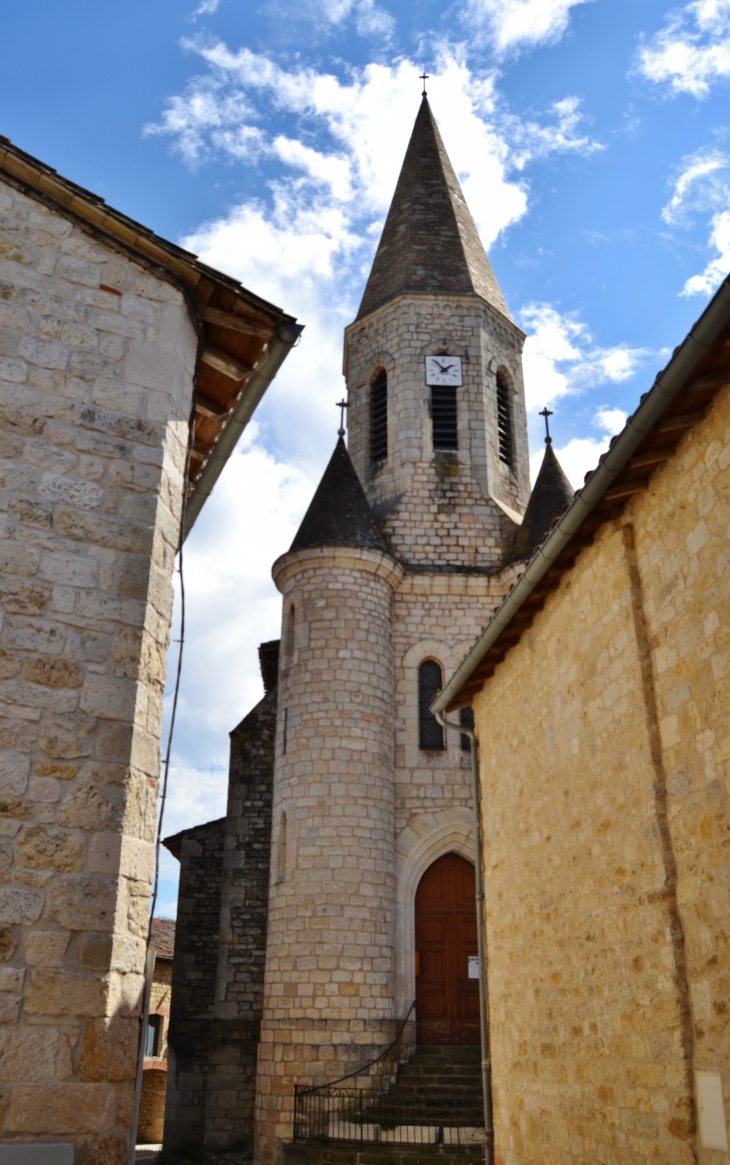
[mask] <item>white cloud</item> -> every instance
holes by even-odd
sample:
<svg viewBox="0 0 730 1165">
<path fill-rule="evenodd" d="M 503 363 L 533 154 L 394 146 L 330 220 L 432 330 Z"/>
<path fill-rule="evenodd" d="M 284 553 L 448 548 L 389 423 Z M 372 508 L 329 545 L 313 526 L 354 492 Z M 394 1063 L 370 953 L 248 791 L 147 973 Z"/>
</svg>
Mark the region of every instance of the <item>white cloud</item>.
<svg viewBox="0 0 730 1165">
<path fill-rule="evenodd" d="M 611 436 L 617 434 L 624 428 L 627 418 L 627 413 L 623 410 L 619 408 L 611 408 L 603 406 L 599 409 L 594 419 L 594 424 L 605 432 Z"/>
<path fill-rule="evenodd" d="M 671 226 L 687 226 L 696 215 L 707 216 L 709 223 L 708 247 L 716 252 L 702 271 L 687 279 L 680 294 L 686 297 L 697 294 L 709 295 L 730 272 L 730 156 L 717 149 L 702 149 L 683 159 L 680 170 L 675 179 L 671 198 L 662 211 L 662 219 Z"/>
<path fill-rule="evenodd" d="M 192 14 L 194 18 L 203 15 L 212 15 L 216 13 L 220 4 L 220 0 L 201 0 L 201 2 Z"/>
<path fill-rule="evenodd" d="M 673 93 L 688 93 L 701 100 L 708 95 L 713 84 L 730 77 L 730 0 L 695 0 L 678 12 L 672 12 L 665 27 L 638 51 L 637 70 L 650 81 L 668 86 Z"/>
<path fill-rule="evenodd" d="M 568 26 L 571 8 L 588 0 L 468 0 L 463 17 L 465 23 L 486 25 L 490 35 L 490 42 L 499 56 L 520 47 L 554 43 L 562 37 Z"/>
<path fill-rule="evenodd" d="M 573 488 L 577 490 L 583 486 L 585 474 L 596 467 L 599 457 L 608 447 L 608 438 L 601 440 L 590 438 L 573 438 L 562 447 L 554 446 L 556 455 Z M 543 460 L 544 448 L 539 448 L 530 458 L 531 481 L 534 483 Z"/>
<path fill-rule="evenodd" d="M 605 348 L 596 345 L 588 328 L 572 314 L 562 314 L 549 304 L 530 304 L 520 312 L 520 321 L 528 333 L 523 352 L 523 365 L 528 412 L 534 412 L 563 396 L 606 383 L 619 383 L 630 378 L 651 354 L 648 350 L 621 345 Z"/>
</svg>

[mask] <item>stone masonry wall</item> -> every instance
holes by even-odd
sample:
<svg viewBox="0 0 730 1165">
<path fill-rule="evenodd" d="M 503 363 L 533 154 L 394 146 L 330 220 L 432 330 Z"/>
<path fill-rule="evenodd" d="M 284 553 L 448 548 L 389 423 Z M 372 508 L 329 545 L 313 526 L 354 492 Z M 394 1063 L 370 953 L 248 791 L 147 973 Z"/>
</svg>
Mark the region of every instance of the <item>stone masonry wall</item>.
<svg viewBox="0 0 730 1165">
<path fill-rule="evenodd" d="M 396 557 L 406 562 L 433 566 L 498 567 L 514 535 L 515 524 L 492 499 L 496 498 L 514 511 L 523 512 L 529 496 L 529 466 L 521 360 L 522 333 L 479 299 L 404 296 L 346 329 L 349 449 L 356 469 Z M 457 390 L 459 452 L 433 451 L 429 389 L 425 381 L 425 356 L 443 348 L 461 357 L 465 385 Z M 388 373 L 388 460 L 374 467 L 370 462 L 370 382 L 380 367 Z M 497 429 L 496 370 L 505 372 L 510 383 L 515 453 L 514 472 L 500 461 Z"/>
<path fill-rule="evenodd" d="M 131 1111 L 149 895 L 165 667 L 172 598 L 170 580 L 178 537 L 184 465 L 197 342 L 184 297 L 174 284 L 8 184 L 0 184 L 0 745 L 0 869 L 0 1140 L 73 1140 L 77 1165 L 113 1165 L 124 1160 Z"/>
<path fill-rule="evenodd" d="M 210 1043 L 214 1018 L 225 832 L 225 822 L 223 818 L 186 831 L 165 843 L 180 860 L 180 873 L 168 1045 L 168 1077 L 164 1137 L 165 1147 L 172 1148 L 188 1145 L 201 1146 L 204 1141 L 206 1098 Z"/>
<path fill-rule="evenodd" d="M 481 758 L 497 1160 L 505 1165 L 601 1162 L 632 1165 L 652 1161 L 716 1165 L 725 1155 L 701 1147 L 696 1132 L 692 1069 L 721 1072 L 726 1106 L 730 1100 L 727 930 L 730 923 L 727 684 L 729 607 L 727 531 L 730 518 L 730 401 L 726 390 L 707 419 L 686 437 L 677 453 L 615 524 L 604 527 L 593 547 L 584 551 L 518 646 L 512 650 L 474 702 Z"/>
<path fill-rule="evenodd" d="M 263 1004 L 272 832 L 272 806 L 277 700 L 277 689 L 273 688 L 231 734 L 231 756 L 223 862 L 223 872 L 216 994 L 207 1087 L 205 1143 L 214 1148 L 226 1147 L 253 1135 L 256 1063 Z"/>
<path fill-rule="evenodd" d="M 285 556 L 275 564 L 274 577 L 284 596 L 285 611 L 294 603 L 293 651 L 286 636 L 280 662 L 274 821 L 274 872 L 271 889 L 263 1021 L 259 1054 L 257 1100 L 257 1161 L 274 1161 L 282 1140 L 290 1139 L 294 1084 L 330 1079 L 367 1060 L 388 1041 L 392 1029 L 393 825 L 393 719 L 392 586 L 402 573 L 394 562 L 379 552 L 344 548 L 317 548 Z"/>
</svg>

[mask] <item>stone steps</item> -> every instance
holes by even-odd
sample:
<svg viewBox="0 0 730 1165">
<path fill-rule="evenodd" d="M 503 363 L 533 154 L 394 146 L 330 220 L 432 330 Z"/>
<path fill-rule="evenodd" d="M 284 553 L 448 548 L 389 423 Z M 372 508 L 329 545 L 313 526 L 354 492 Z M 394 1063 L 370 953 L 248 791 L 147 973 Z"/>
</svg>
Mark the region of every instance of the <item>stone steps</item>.
<svg viewBox="0 0 730 1165">
<path fill-rule="evenodd" d="M 420 1047 L 399 1070 L 386 1095 L 379 1095 L 370 1105 L 365 1097 L 357 1122 L 344 1114 L 328 1117 L 328 1135 L 285 1146 L 284 1165 L 429 1165 L 437 1159 L 441 1165 L 484 1159 L 484 1141 L 478 1130 L 483 1116 L 480 1049 L 471 1047 Z"/>
<path fill-rule="evenodd" d="M 312 1143 L 289 1143 L 284 1146 L 283 1160 L 285 1165 L 433 1165 L 437 1160 L 440 1165 L 452 1165 L 472 1161 L 483 1161 L 485 1153 L 483 1144 L 462 1146 L 458 1150 L 451 1146 L 439 1144 L 429 1146 L 367 1145 L 361 1149 L 356 1145 L 339 1145 Z"/>
</svg>

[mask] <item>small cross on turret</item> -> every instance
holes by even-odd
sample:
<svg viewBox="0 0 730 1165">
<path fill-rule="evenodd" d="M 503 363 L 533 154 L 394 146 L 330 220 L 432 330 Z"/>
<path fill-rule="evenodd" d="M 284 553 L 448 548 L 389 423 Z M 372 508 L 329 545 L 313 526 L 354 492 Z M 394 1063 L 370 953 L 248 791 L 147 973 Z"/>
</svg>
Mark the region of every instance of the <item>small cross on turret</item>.
<svg viewBox="0 0 730 1165">
<path fill-rule="evenodd" d="M 424 70 L 424 72 L 419 78 L 423 83 L 422 97 L 427 97 L 426 84 L 426 80 L 430 79 L 430 75 L 426 74 Z"/>
<path fill-rule="evenodd" d="M 552 441 L 549 430 L 549 423 L 548 418 L 555 414 L 546 407 L 538 415 L 545 417 L 546 433 L 545 441 L 546 445 L 550 445 Z"/>
<path fill-rule="evenodd" d="M 340 418 L 340 426 L 338 430 L 338 436 L 343 438 L 345 434 L 344 421 L 344 412 L 348 407 L 348 403 L 344 398 L 339 402 L 337 402 L 336 407 L 340 408 L 341 413 Z"/>
</svg>

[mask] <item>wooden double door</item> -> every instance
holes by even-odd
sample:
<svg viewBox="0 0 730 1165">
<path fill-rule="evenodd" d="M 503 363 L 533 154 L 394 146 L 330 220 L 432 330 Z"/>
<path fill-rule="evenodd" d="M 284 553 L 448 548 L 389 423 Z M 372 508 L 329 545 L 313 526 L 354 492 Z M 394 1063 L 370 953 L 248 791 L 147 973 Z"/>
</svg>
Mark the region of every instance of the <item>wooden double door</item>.
<svg viewBox="0 0 730 1165">
<path fill-rule="evenodd" d="M 456 854 L 448 854 L 435 862 L 424 874 L 417 890 L 415 911 L 416 960 L 417 1039 L 419 1044 L 436 1045 L 472 1045 L 480 1043 L 475 877 L 473 865 Z"/>
</svg>

